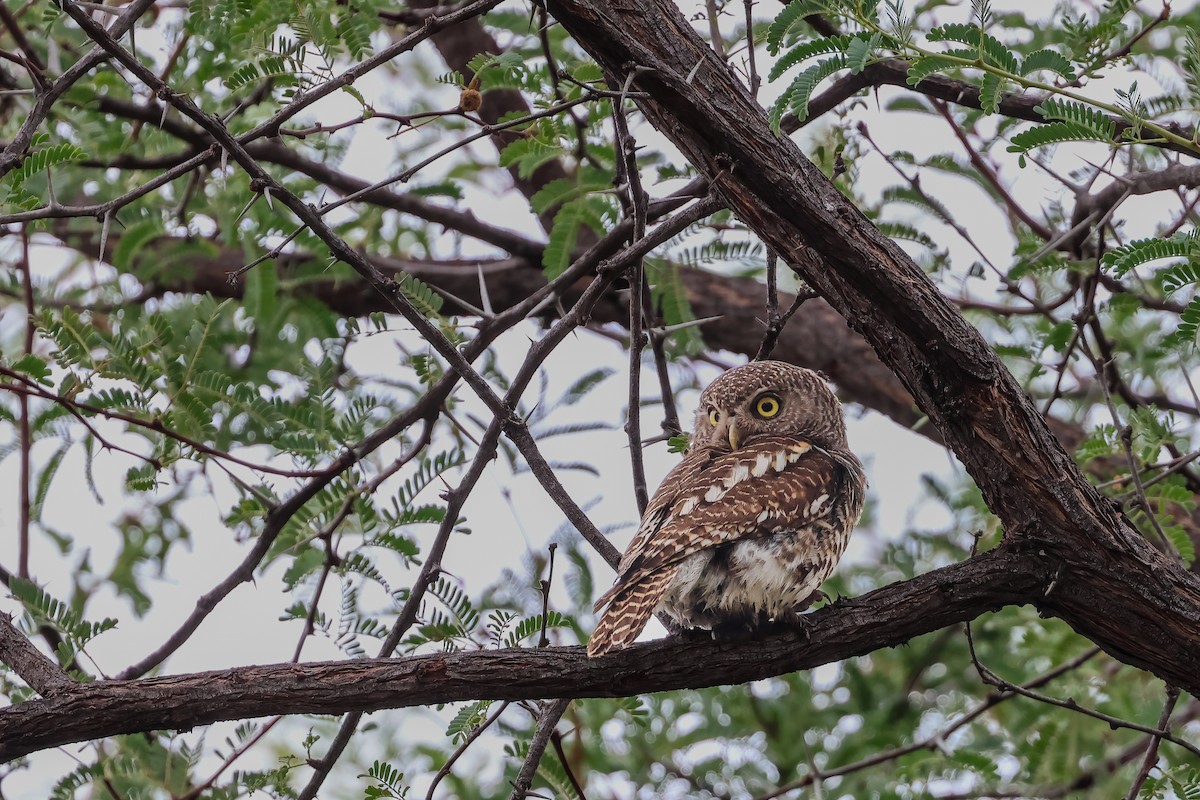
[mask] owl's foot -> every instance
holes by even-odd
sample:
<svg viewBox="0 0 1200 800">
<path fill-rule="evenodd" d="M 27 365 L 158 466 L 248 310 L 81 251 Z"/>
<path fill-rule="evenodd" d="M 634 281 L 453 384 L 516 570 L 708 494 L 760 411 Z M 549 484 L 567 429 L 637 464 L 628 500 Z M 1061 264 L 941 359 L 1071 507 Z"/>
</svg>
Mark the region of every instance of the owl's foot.
<svg viewBox="0 0 1200 800">
<path fill-rule="evenodd" d="M 802 614 L 795 610 L 782 612 L 770 622 L 774 633 L 794 633 L 804 640 L 808 640 L 811 626 L 811 622 L 807 614 Z"/>
<path fill-rule="evenodd" d="M 683 628 L 677 632 L 679 638 L 690 641 L 707 641 L 713 638 L 712 632 L 708 629 L 696 627 L 698 628 Z"/>
<path fill-rule="evenodd" d="M 762 627 L 759 621 L 739 618 L 716 623 L 713 627 L 710 634 L 713 640 L 729 642 L 739 642 L 761 637 L 762 633 Z"/>
<path fill-rule="evenodd" d="M 795 611 L 801 611 L 806 610 L 817 602 L 822 601 L 828 602 L 831 598 L 824 591 L 817 589 L 797 605 Z"/>
</svg>

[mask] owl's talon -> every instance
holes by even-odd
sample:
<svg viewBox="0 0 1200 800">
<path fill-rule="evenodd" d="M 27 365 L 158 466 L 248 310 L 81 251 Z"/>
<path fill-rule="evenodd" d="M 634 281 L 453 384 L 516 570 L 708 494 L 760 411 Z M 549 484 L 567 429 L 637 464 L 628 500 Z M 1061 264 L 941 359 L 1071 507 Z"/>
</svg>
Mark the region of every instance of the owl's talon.
<svg viewBox="0 0 1200 800">
<path fill-rule="evenodd" d="M 820 589 L 817 589 L 797 605 L 796 611 L 806 610 L 819 601 L 830 602 L 830 596 Z"/>
<path fill-rule="evenodd" d="M 677 633 L 678 638 L 688 641 L 708 641 L 712 639 L 712 632 L 707 629 L 701 628 L 684 628 Z"/>
<path fill-rule="evenodd" d="M 762 632 L 761 624 L 751 623 L 742 619 L 735 619 L 717 623 L 711 630 L 711 636 L 713 640 L 727 642 L 741 642 L 760 637 Z"/>
</svg>

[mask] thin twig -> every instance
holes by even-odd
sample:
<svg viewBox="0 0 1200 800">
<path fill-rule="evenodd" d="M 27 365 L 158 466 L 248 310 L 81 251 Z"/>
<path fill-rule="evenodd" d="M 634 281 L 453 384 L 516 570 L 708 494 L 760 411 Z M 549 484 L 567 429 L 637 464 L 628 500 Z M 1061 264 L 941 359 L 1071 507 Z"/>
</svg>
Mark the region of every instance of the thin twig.
<svg viewBox="0 0 1200 800">
<path fill-rule="evenodd" d="M 951 734 L 977 719 L 993 707 L 1014 697 L 1015 693 L 1002 691 L 991 694 L 979 704 L 933 734 L 910 744 L 885 750 L 843 766 L 825 769 L 821 776 L 828 778 L 851 774 L 922 750 L 938 748 Z M 1100 648 L 1092 647 L 1079 655 L 1026 682 L 1024 686 L 1031 689 L 1040 687 L 1077 668 L 1100 653 Z M 816 776 L 809 774 L 797 780 L 779 787 L 760 797 L 756 800 L 772 800 L 788 793 L 812 784 Z"/>
<path fill-rule="evenodd" d="M 32 471 L 32 439 L 31 410 L 28 396 L 21 392 L 18 396 L 19 410 L 19 449 L 20 453 L 19 476 L 18 563 L 17 570 L 20 578 L 30 578 L 30 546 Z M 25 317 L 23 346 L 25 355 L 32 355 L 35 335 L 35 303 L 33 289 L 28 226 L 21 225 L 21 276 Z"/>
<path fill-rule="evenodd" d="M 48 698 L 69 690 L 78 684 L 59 665 L 34 647 L 27 637 L 13 625 L 11 615 L 0 614 L 0 661 L 9 667 L 27 684 L 42 696 Z"/>
<path fill-rule="evenodd" d="M 539 715 L 533 738 L 530 742 L 529 750 L 516 779 L 513 783 L 513 791 L 509 800 L 522 800 L 527 797 L 534 777 L 554 728 L 571 703 L 571 699 L 566 698 L 551 701 L 543 705 Z"/>
<path fill-rule="evenodd" d="M 224 759 L 221 765 L 205 780 L 194 786 L 187 792 L 179 796 L 178 800 L 197 800 L 213 787 L 222 774 L 231 767 L 236 760 L 255 746 L 282 720 L 284 716 L 276 716 L 271 718 L 252 736 L 246 739 Z"/>
<path fill-rule="evenodd" d="M 705 0 L 706 13 L 709 29 L 711 45 L 717 56 L 723 61 L 727 61 L 728 57 L 725 49 L 722 35 L 719 24 L 719 10 L 717 4 L 718 0 Z"/>
<path fill-rule="evenodd" d="M 490 727 L 495 723 L 509 706 L 510 701 L 503 701 L 500 706 L 478 725 L 473 728 L 462 743 L 453 751 L 433 778 L 426 795 L 426 800 L 432 800 L 437 787 L 443 779 L 450 774 L 454 765 L 472 744 Z"/>
<path fill-rule="evenodd" d="M 1146 752 L 1139 771 L 1126 796 L 1126 800 L 1136 800 L 1151 770 L 1157 762 L 1160 739 L 1151 736 L 1147 745 Z M 1156 727 L 1163 730 L 1169 730 L 1170 719 L 1180 694 L 1180 690 L 1174 686 L 1166 686 L 1166 699 Z"/>
<path fill-rule="evenodd" d="M 1054 237 L 1053 232 L 1045 225 L 1032 217 L 1015 199 L 993 169 L 980 155 L 972 145 L 966 134 L 951 113 L 946 102 L 934 98 L 931 102 L 947 122 L 966 152 L 971 163 L 979 173 L 995 191 L 1012 215 L 1021 221 L 1043 241 L 1047 241 Z"/>
<path fill-rule="evenodd" d="M 17 133 L 0 154 L 0 179 L 20 165 L 35 136 L 58 99 L 64 94 L 80 79 L 107 58 L 106 50 L 98 45 L 65 71 L 48 89 L 40 94 Z M 119 40 L 157 0 L 134 0 L 122 9 L 121 15 L 107 33 Z"/>
<path fill-rule="evenodd" d="M 757 71 L 755 49 L 753 12 L 754 0 L 743 0 L 745 16 L 749 81 L 749 90 L 752 96 L 756 98 L 761 84 L 761 79 Z"/>
<path fill-rule="evenodd" d="M 1104 722 L 1114 729 L 1122 728 L 1138 731 L 1173 743 L 1200 758 L 1200 748 L 1160 727 L 1151 727 L 1119 718 L 1081 705 L 1072 698 L 1061 700 L 1052 696 L 1034 691 L 1030 688 L 1013 684 L 982 664 L 976 651 L 969 622 L 966 626 L 969 651 L 973 663 L 983 682 L 1005 692 L 1013 693 L 1049 705 L 1070 710 Z"/>
<path fill-rule="evenodd" d="M 644 513 L 649 498 L 641 442 L 641 355 L 647 340 L 643 329 L 646 282 L 643 259 L 634 259 L 629 270 L 630 295 L 629 308 L 629 326 L 630 334 L 628 378 L 628 403 L 625 430 L 628 440 L 635 501 L 640 514 Z M 629 131 L 625 114 L 624 99 L 638 73 L 635 67 L 626 77 L 622 87 L 622 97 L 612 99 L 615 140 L 615 149 L 618 155 L 616 179 L 626 217 L 632 219 L 634 240 L 642 238 L 645 234 L 647 201 L 641 182 L 636 157 L 636 145 Z"/>
<path fill-rule="evenodd" d="M 553 575 L 554 558 L 558 543 L 551 542 L 548 547 L 549 554 L 548 559 L 548 570 L 547 577 L 539 582 L 542 596 L 542 624 L 538 644 L 539 649 L 551 645 L 547 635 L 549 607 L 549 598 Z"/>
<path fill-rule="evenodd" d="M 573 789 L 580 800 L 587 800 L 583 785 L 576 775 L 563 746 L 563 735 L 555 728 L 551 734 L 551 742 L 555 750 L 555 752 Z"/>
</svg>

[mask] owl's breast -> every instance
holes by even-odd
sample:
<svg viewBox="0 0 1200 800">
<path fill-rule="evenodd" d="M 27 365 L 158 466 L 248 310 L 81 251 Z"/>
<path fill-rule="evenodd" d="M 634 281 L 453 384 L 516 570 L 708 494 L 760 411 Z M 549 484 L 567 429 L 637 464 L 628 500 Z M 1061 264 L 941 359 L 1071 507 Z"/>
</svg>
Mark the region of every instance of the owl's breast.
<svg viewBox="0 0 1200 800">
<path fill-rule="evenodd" d="M 790 611 L 800 611 L 809 604 L 815 592 L 834 569 L 849 538 L 849 530 L 839 530 L 822 520 L 799 529 L 783 530 L 766 537 L 740 540 L 697 552 L 681 562 L 658 608 L 687 628 L 710 628 L 719 623 L 740 620 L 755 621 L 764 617 L 773 618 Z"/>
</svg>

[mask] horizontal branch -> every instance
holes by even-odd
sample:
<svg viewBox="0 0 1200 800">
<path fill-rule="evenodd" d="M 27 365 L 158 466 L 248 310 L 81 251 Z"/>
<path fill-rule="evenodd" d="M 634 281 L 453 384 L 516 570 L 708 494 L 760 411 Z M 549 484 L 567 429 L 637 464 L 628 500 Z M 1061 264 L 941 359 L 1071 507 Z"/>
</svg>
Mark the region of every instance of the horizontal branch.
<svg viewBox="0 0 1200 800">
<path fill-rule="evenodd" d="M 757 640 L 725 643 L 670 638 L 589 660 L 583 647 L 489 650 L 385 659 L 257 666 L 132 681 L 100 681 L 82 685 L 51 698 L 30 701 L 0 710 L 0 759 L 7 760 L 47 748 L 115 735 L 164 729 L 184 730 L 214 722 L 288 713 L 345 713 L 483 699 L 506 700 L 627 696 L 642 693 L 742 683 L 814 667 L 901 644 L 922 634 L 965 621 L 1035 595 L 1047 585 L 1049 570 L 1035 555 L 1003 546 L 985 554 L 814 612 L 806 631 Z"/>
</svg>

